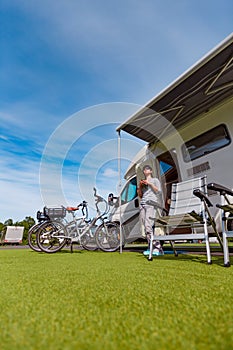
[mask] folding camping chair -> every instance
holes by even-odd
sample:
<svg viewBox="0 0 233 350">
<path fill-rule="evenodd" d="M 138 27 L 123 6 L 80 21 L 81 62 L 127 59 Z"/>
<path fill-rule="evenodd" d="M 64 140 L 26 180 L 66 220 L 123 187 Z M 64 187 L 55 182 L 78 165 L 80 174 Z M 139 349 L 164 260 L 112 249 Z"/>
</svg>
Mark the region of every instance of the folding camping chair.
<svg viewBox="0 0 233 350">
<path fill-rule="evenodd" d="M 211 183 L 207 185 L 207 189 L 213 190 L 219 193 L 221 198 L 221 204 L 216 204 L 216 208 L 217 207 L 221 209 L 222 217 L 222 236 L 223 242 L 224 262 L 224 266 L 226 267 L 230 267 L 229 251 L 228 242 L 228 238 L 233 238 L 233 205 L 230 201 L 228 197 L 228 196 L 232 196 L 233 198 L 233 191 L 221 185 L 215 183 Z"/>
<path fill-rule="evenodd" d="M 176 256 L 178 255 L 174 247 L 174 241 L 191 240 L 202 240 L 205 242 L 207 255 L 207 260 L 208 264 L 211 264 L 211 258 L 208 231 L 208 225 L 212 226 L 216 235 L 220 239 L 219 235 L 216 229 L 215 221 L 211 216 L 208 208 L 213 206 L 207 197 L 207 193 L 206 176 L 197 178 L 178 183 L 172 184 L 171 203 L 168 215 L 164 216 L 157 215 L 154 225 L 155 229 L 158 227 L 166 229 L 166 234 L 162 236 L 153 234 L 153 236 L 150 242 L 150 252 L 148 260 L 152 260 L 153 254 L 153 241 L 169 241 L 173 249 Z M 189 233 L 176 233 L 179 228 L 189 228 Z"/>
</svg>

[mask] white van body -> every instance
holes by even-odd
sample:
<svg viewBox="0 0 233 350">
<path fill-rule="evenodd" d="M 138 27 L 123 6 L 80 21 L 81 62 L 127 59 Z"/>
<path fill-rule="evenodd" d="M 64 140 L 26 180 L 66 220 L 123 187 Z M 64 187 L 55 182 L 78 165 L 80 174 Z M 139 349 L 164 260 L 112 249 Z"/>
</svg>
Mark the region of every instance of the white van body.
<svg viewBox="0 0 233 350">
<path fill-rule="evenodd" d="M 136 190 L 138 181 L 143 177 L 142 166 L 149 163 L 153 169 L 153 176 L 158 177 L 162 183 L 164 206 L 168 208 L 168 200 L 170 196 L 172 183 L 188 180 L 193 177 L 207 176 L 207 183 L 214 182 L 233 189 L 233 179 L 231 171 L 233 171 L 233 36 L 232 34 L 189 70 L 118 128 L 118 132 L 123 130 L 147 142 L 140 156 L 136 156 L 125 175 L 126 182 L 121 192 L 121 206 L 116 205 L 110 220 L 120 222 L 120 215 L 123 226 L 123 231 L 126 241 L 132 241 L 144 235 L 139 224 L 139 201 Z M 215 204 L 220 202 L 218 194 L 213 192 L 208 193 L 213 204 L 211 215 L 215 217 L 219 231 L 221 230 L 220 213 Z"/>
</svg>

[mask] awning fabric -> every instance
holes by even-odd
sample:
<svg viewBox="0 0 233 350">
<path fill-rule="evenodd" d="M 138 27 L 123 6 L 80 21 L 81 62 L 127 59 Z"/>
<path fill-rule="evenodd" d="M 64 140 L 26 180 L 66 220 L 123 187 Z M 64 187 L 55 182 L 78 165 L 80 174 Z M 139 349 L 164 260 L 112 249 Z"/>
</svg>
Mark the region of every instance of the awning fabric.
<svg viewBox="0 0 233 350">
<path fill-rule="evenodd" d="M 208 111 L 218 104 L 229 98 L 233 98 L 233 33 L 222 42 L 201 60 L 192 67 L 167 88 L 149 102 L 129 119 L 117 128 L 118 133 L 122 130 L 130 134 L 147 142 L 154 142 L 160 139 L 162 135 L 169 133 L 173 128 L 177 129 L 188 122 L 191 121 L 199 115 Z"/>
</svg>

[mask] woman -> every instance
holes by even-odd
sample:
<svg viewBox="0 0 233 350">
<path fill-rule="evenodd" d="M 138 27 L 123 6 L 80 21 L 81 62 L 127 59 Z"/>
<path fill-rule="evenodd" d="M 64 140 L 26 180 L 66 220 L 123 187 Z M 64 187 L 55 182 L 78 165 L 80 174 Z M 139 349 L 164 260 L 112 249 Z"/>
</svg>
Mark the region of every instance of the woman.
<svg viewBox="0 0 233 350">
<path fill-rule="evenodd" d="M 152 178 L 152 167 L 146 164 L 143 168 L 143 172 L 145 179 L 140 181 L 137 191 L 140 198 L 140 217 L 141 223 L 144 229 L 148 243 L 148 249 L 142 253 L 146 256 L 149 255 L 149 251 L 150 241 L 153 234 L 153 226 L 156 215 L 161 207 L 161 186 L 160 181 L 156 178 Z M 163 255 L 164 253 L 160 243 L 160 241 L 153 241 L 153 256 Z M 158 203 L 158 207 L 149 204 L 149 201 L 154 201 L 152 202 Z"/>
</svg>

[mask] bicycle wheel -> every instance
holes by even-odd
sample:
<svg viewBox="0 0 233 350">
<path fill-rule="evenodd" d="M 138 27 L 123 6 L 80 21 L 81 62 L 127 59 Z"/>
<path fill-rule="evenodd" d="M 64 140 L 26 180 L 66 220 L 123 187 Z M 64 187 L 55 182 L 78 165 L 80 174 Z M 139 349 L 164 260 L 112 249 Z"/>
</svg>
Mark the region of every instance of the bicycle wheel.
<svg viewBox="0 0 233 350">
<path fill-rule="evenodd" d="M 36 236 L 37 240 L 37 244 L 40 249 L 44 252 L 49 253 L 54 253 L 59 251 L 66 245 L 67 241 L 67 237 L 65 226 L 59 222 L 55 221 L 48 221 L 41 225 Z"/>
<path fill-rule="evenodd" d="M 38 246 L 36 236 L 39 229 L 41 225 L 41 223 L 39 224 L 37 224 L 31 227 L 28 232 L 28 244 L 31 249 L 37 252 L 40 252 L 41 250 Z"/>
<path fill-rule="evenodd" d="M 113 252 L 119 249 L 120 245 L 120 228 L 119 224 L 111 222 L 107 222 L 102 224 L 97 228 L 95 236 L 97 245 L 102 251 L 109 252 Z"/>
<path fill-rule="evenodd" d="M 92 232 L 91 229 L 83 235 L 80 239 L 80 243 L 83 248 L 87 250 L 92 251 L 97 250 L 98 248 L 95 236 L 95 233 Z"/>
</svg>

